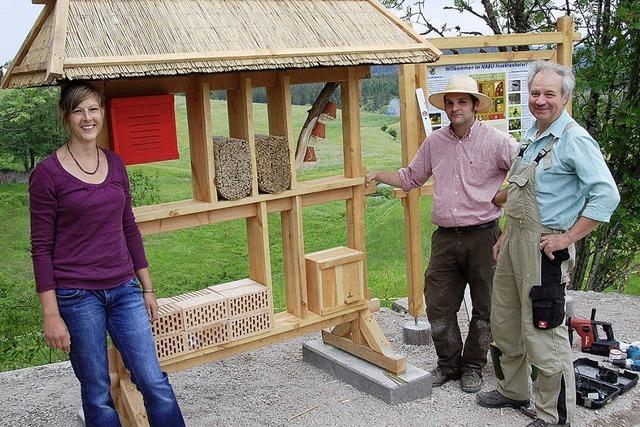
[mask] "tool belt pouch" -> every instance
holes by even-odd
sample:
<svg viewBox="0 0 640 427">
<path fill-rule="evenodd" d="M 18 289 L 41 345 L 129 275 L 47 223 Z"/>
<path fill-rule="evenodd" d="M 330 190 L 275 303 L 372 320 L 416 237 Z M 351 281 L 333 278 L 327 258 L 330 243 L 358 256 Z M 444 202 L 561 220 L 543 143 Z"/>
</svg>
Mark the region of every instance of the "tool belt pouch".
<svg viewBox="0 0 640 427">
<path fill-rule="evenodd" d="M 535 328 L 545 330 L 555 328 L 563 323 L 565 316 L 565 301 L 564 284 L 559 284 L 554 286 L 537 285 L 532 287 L 529 295 L 532 301 L 533 324 Z"/>
<path fill-rule="evenodd" d="M 565 283 L 562 283 L 562 271 L 561 267 L 563 262 L 569 259 L 569 251 L 565 249 L 553 252 L 554 260 L 549 259 L 543 251 L 541 254 L 541 285 L 533 286 L 529 295 L 532 301 L 533 323 L 535 328 L 544 330 L 554 328 L 562 324 L 565 318 Z"/>
</svg>

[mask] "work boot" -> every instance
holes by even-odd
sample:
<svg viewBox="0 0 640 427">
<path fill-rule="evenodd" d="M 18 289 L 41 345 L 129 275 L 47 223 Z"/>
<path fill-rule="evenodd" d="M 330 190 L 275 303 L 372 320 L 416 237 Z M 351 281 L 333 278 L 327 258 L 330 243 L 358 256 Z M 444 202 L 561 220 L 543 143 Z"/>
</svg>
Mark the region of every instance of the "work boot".
<svg viewBox="0 0 640 427">
<path fill-rule="evenodd" d="M 536 418 L 536 419 L 527 425 L 526 427 L 556 427 L 554 426 L 570 427 L 570 424 L 557 424 L 549 423 L 545 421 L 540 418 Z"/>
<path fill-rule="evenodd" d="M 456 380 L 460 379 L 461 375 L 459 370 L 449 370 L 445 369 L 438 367 L 430 372 L 432 377 L 432 387 L 438 387 L 444 384 L 450 380 Z"/>
<path fill-rule="evenodd" d="M 511 408 L 518 409 L 524 406 L 529 406 L 530 400 L 516 400 L 510 399 L 504 396 L 496 390 L 493 390 L 489 392 L 481 392 L 476 395 L 476 400 L 479 405 L 484 407 L 491 408 Z"/>
<path fill-rule="evenodd" d="M 481 390 L 483 382 L 482 374 L 480 370 L 476 369 L 467 369 L 462 373 L 461 382 L 461 390 L 468 393 L 475 393 Z"/>
</svg>

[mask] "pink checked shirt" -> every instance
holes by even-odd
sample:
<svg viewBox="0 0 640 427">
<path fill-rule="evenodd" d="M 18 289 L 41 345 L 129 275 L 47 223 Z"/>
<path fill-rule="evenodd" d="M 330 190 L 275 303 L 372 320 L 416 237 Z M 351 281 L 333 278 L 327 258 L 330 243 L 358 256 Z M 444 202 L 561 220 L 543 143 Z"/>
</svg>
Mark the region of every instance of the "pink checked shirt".
<svg viewBox="0 0 640 427">
<path fill-rule="evenodd" d="M 501 216 L 503 210 L 491 202 L 506 176 L 517 150 L 518 145 L 513 137 L 477 120 L 462 139 L 458 139 L 449 126 L 437 130 L 430 134 L 420 147 L 415 157 L 408 167 L 399 169 L 399 173 L 403 190 L 407 191 L 421 186 L 433 175 L 434 181 L 433 208 L 431 218 L 434 224 L 445 227 L 471 226 L 489 222 Z"/>
</svg>

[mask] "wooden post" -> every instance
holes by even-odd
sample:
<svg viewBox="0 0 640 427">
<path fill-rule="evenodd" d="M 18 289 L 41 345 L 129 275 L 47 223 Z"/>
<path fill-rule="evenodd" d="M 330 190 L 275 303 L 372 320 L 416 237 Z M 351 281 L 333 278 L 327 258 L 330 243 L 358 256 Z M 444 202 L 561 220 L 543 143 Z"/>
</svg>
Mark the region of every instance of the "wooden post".
<svg viewBox="0 0 640 427">
<path fill-rule="evenodd" d="M 242 139 L 246 140 L 250 148 L 251 156 L 252 184 L 251 196 L 257 196 L 259 193 L 257 179 L 256 154 L 253 122 L 252 101 L 252 85 L 251 78 L 245 74 L 239 73 L 238 89 L 228 91 L 227 101 L 228 105 L 229 127 L 229 137 Z"/>
<path fill-rule="evenodd" d="M 308 316 L 306 279 L 304 253 L 304 243 L 302 219 L 302 199 L 298 196 L 291 199 L 291 209 L 281 211 L 281 229 L 283 245 L 284 271 L 286 294 L 287 311 L 298 317 Z M 266 88 L 269 129 L 270 135 L 286 136 L 290 154 L 289 159 L 291 170 L 291 190 L 297 189 L 297 176 L 295 164 L 295 141 L 292 133 L 290 80 L 288 74 L 279 72 L 276 86 Z"/>
<path fill-rule="evenodd" d="M 349 79 L 341 84 L 343 148 L 344 158 L 344 173 L 346 177 L 364 177 L 364 168 L 361 155 L 360 114 L 360 82 L 354 72 L 354 68 L 349 68 Z M 347 219 L 348 247 L 365 252 L 364 225 L 364 219 L 365 201 L 364 186 L 353 187 L 353 198 L 347 200 Z"/>
<path fill-rule="evenodd" d="M 209 83 L 194 76 L 191 90 L 186 92 L 186 101 L 192 175 L 193 199 L 201 201 L 214 202 L 218 199 L 214 185 L 215 169 L 211 125 L 210 100 Z"/>
<path fill-rule="evenodd" d="M 97 91 L 101 94 L 103 102 L 104 103 L 103 108 L 105 112 L 101 131 L 98 136 L 97 141 L 97 145 L 102 148 L 107 149 L 111 149 L 110 136 L 110 124 L 109 115 L 107 110 L 108 106 L 108 100 L 110 97 L 107 92 L 106 83 L 105 81 L 100 81 L 96 82 L 93 82 L 93 85 Z"/>
<path fill-rule="evenodd" d="M 284 273 L 286 292 L 287 311 L 292 314 L 299 317 L 305 317 L 309 314 L 304 249 L 304 241 L 302 215 L 302 200 L 300 196 L 296 196 L 291 201 L 292 209 L 281 212 L 281 224 L 283 245 Z"/>
<path fill-rule="evenodd" d="M 419 189 L 413 189 L 403 200 L 405 228 L 409 313 L 415 317 L 424 315 L 422 252 L 422 236 L 420 218 Z M 401 124 L 402 158 L 402 165 L 406 167 L 416 154 L 420 141 L 419 126 L 421 122 L 416 116 L 418 112 L 418 107 L 415 95 L 416 83 L 416 65 L 401 65 L 399 69 L 399 85 Z"/>
<path fill-rule="evenodd" d="M 562 65 L 567 67 L 572 68 L 574 26 L 573 19 L 571 16 L 563 16 L 557 19 L 557 30 L 563 34 L 563 41 L 557 45 L 557 62 Z M 572 102 L 570 99 L 566 106 L 566 110 L 570 115 L 572 112 Z"/>
<path fill-rule="evenodd" d="M 291 189 L 297 189 L 297 173 L 295 165 L 295 151 L 296 149 L 292 126 L 291 96 L 290 81 L 289 76 L 284 73 L 279 73 L 277 85 L 273 87 L 266 87 L 269 128 L 269 133 L 272 135 L 282 136 L 286 137 L 289 147 L 291 171 Z"/>
</svg>

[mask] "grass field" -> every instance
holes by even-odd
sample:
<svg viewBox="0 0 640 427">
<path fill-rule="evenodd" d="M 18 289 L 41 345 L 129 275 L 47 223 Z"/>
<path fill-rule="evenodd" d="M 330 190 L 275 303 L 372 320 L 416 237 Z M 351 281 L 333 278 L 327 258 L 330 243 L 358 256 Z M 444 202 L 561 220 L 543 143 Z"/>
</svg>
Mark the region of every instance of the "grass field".
<svg viewBox="0 0 640 427">
<path fill-rule="evenodd" d="M 60 360 L 65 355 L 50 351 L 43 345 L 39 304 L 35 293 L 30 256 L 27 184 L 0 184 L 0 301 L 0 370 L 8 370 Z M 248 276 L 246 231 L 244 220 L 239 220 L 144 237 L 145 245 L 158 296 L 165 297 Z M 365 221 L 367 249 L 368 284 L 373 294 L 387 306 L 395 299 L 406 295 L 405 251 L 403 213 L 399 199 L 393 198 L 388 190 L 381 190 L 368 198 Z M 184 98 L 176 96 L 176 107 L 180 153 L 180 160 L 131 167 L 158 177 L 161 202 L 192 198 L 188 140 Z M 370 113 L 361 113 L 363 157 L 366 169 L 393 169 L 400 166 L 400 141 L 380 129 L 384 125 L 399 132 L 398 118 Z M 345 202 L 334 202 L 303 209 L 303 222 L 306 253 L 346 244 Z M 298 179 L 303 180 L 342 174 L 341 122 L 339 118 L 327 125 L 327 139 L 316 147 L 318 158 L 317 166 L 300 171 Z M 285 308 L 280 216 L 272 213 L 269 218 L 274 301 L 277 312 Z M 215 135 L 228 135 L 226 102 L 212 101 L 213 130 Z M 428 219 L 432 200 L 424 197 L 421 201 L 423 212 L 423 244 L 425 259 L 429 254 L 430 235 L 434 228 Z M 267 114 L 265 104 L 254 104 L 255 133 L 267 133 Z M 301 129 L 308 107 L 293 106 L 294 129 Z M 636 274 L 627 288 L 627 293 L 640 294 L 640 280 Z"/>
<path fill-rule="evenodd" d="M 8 184 L 0 186 L 0 255 L 3 265 L 0 271 L 0 370 L 14 369 L 61 359 L 63 355 L 49 350 L 42 346 L 39 304 L 35 293 L 29 251 L 28 201 L 26 184 Z M 159 297 L 169 296 L 248 276 L 246 233 L 244 221 L 239 220 L 145 237 L 145 246 Z M 404 264 L 404 235 L 402 209 L 399 200 L 392 197 L 388 195 L 376 195 L 367 199 L 366 226 L 369 283 L 374 295 L 389 303 L 394 299 L 406 295 Z M 192 198 L 188 138 L 184 98 L 176 96 L 176 105 L 180 160 L 131 167 L 152 176 L 157 173 L 161 202 Z M 382 124 L 398 131 L 398 118 L 363 112 L 361 119 L 364 163 L 367 169 L 392 169 L 400 166 L 400 142 L 381 130 Z M 305 253 L 346 244 L 345 202 L 334 202 L 304 209 Z M 342 174 L 341 122 L 339 118 L 328 124 L 326 140 L 317 146 L 317 166 L 300 171 L 298 179 L 303 180 Z M 275 308 L 279 311 L 285 308 L 282 248 L 279 214 L 270 214 L 269 224 Z M 212 101 L 213 130 L 216 135 L 228 135 L 226 102 Z M 265 104 L 254 104 L 255 133 L 267 133 L 268 128 Z M 294 129 L 301 129 L 308 107 L 293 106 Z M 429 200 L 424 199 L 424 210 L 430 210 Z M 428 231 L 424 240 L 428 245 Z"/>
</svg>

